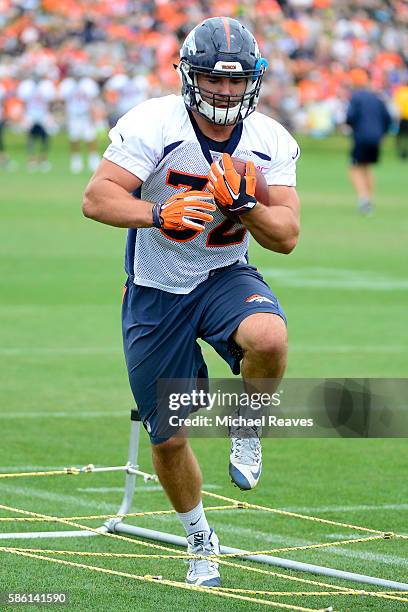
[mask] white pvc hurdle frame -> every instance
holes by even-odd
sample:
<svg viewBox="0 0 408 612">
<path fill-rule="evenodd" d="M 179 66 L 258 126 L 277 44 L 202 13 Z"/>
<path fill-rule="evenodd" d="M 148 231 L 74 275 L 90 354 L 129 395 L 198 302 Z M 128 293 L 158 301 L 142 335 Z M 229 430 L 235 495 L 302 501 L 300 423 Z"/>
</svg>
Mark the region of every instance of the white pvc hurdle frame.
<svg viewBox="0 0 408 612">
<path fill-rule="evenodd" d="M 360 574 L 304 563 L 267 555 L 247 555 L 248 551 L 221 545 L 220 549 L 221 553 L 242 553 L 244 559 L 297 571 L 302 571 L 334 578 L 338 578 L 350 581 L 384 587 L 390 590 L 408 591 L 408 584 Z M 188 546 L 185 538 L 172 534 L 126 524 L 121 517 L 107 520 L 105 526 L 109 532 L 131 535 L 184 547 Z M 137 469 L 137 464 L 141 423 L 137 410 L 131 410 L 131 432 L 129 445 L 128 464 Z M 117 515 L 124 515 L 130 512 L 135 490 L 136 474 L 129 471 L 126 476 L 124 497 Z"/>
<path fill-rule="evenodd" d="M 116 517 L 107 520 L 105 524 L 97 530 L 103 533 L 119 533 L 161 542 L 187 548 L 187 542 L 185 538 L 173 534 L 127 524 L 123 521 L 123 515 L 130 513 L 136 486 L 136 476 L 141 475 L 147 480 L 152 479 L 152 477 L 138 470 L 137 460 L 138 458 L 141 422 L 137 410 L 133 409 L 131 413 L 131 429 L 127 465 L 120 468 L 126 472 L 124 496 Z M 343 571 L 332 568 L 305 563 L 267 555 L 251 555 L 245 550 L 224 546 L 220 546 L 221 553 L 241 553 L 243 559 L 278 567 L 361 583 L 384 587 L 389 590 L 408 591 L 408 584 L 366 575 Z M 72 537 L 89 537 L 98 535 L 94 532 L 84 531 L 67 531 L 31 532 L 0 534 L 0 539 L 22 539 Z M 87 471 L 107 471 L 106 468 L 95 468 Z"/>
</svg>

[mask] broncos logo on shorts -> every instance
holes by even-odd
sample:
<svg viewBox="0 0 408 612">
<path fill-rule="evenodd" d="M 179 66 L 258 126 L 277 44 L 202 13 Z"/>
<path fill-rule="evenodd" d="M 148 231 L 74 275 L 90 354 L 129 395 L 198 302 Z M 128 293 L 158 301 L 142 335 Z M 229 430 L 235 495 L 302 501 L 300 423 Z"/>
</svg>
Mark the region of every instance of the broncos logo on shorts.
<svg viewBox="0 0 408 612">
<path fill-rule="evenodd" d="M 268 302 L 273 304 L 274 302 L 270 299 L 266 297 L 259 294 L 253 294 L 245 299 L 245 302 L 250 303 L 255 302 L 259 303 Z"/>
</svg>

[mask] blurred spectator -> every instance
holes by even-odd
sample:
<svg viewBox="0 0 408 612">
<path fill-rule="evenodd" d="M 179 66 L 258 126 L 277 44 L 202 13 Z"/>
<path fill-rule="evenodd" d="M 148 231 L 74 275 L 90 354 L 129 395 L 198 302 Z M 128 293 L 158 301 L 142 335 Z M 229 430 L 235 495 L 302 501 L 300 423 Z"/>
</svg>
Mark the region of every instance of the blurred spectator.
<svg viewBox="0 0 408 612">
<path fill-rule="evenodd" d="M 397 109 L 399 122 L 398 127 L 398 131 L 396 137 L 396 143 L 398 156 L 404 160 L 408 159 L 408 77 L 406 74 L 404 84 L 403 84 L 396 88 L 393 99 L 395 108 Z"/>
<path fill-rule="evenodd" d="M 127 112 L 133 107 L 147 99 L 148 81 L 143 75 L 136 73 L 133 75 L 126 75 L 122 70 L 108 79 L 104 86 L 104 91 L 107 107 L 107 111 L 110 127 L 114 126 L 119 118 Z"/>
<path fill-rule="evenodd" d="M 19 81 L 37 65 L 46 70 L 49 78 L 57 85 L 78 64 L 87 64 L 93 72 L 88 75 L 105 91 L 110 119 L 119 113 L 126 94 L 120 95 L 122 87 L 114 77 L 120 74 L 128 80 L 126 88 L 136 75 L 144 78 L 147 86 L 143 96 L 152 97 L 179 90 L 179 81 L 172 65 L 178 61 L 178 49 L 187 32 L 196 24 L 207 17 L 223 14 L 237 18 L 249 27 L 259 41 L 263 54 L 269 61 L 270 67 L 265 76 L 260 110 L 275 117 L 289 127 L 320 137 L 338 128 L 343 121 L 347 103 L 347 83 L 352 69 L 363 69 L 368 73 L 373 90 L 381 92 L 390 102 L 408 64 L 408 2 L 401 0 L 211 0 L 153 0 L 149 3 L 142 0 L 102 0 L 92 3 L 81 0 L 41 0 L 0 0 L 0 83 L 2 66 L 13 70 L 15 79 Z"/>
<path fill-rule="evenodd" d="M 353 138 L 353 146 L 351 154 L 351 163 L 350 176 L 358 197 L 358 210 L 363 214 L 371 214 L 373 210 L 373 200 L 374 182 L 370 166 L 377 163 L 379 159 L 381 141 L 391 125 L 391 117 L 384 103 L 379 96 L 369 90 L 369 81 L 367 73 L 360 69 L 355 69 L 352 77 L 354 87 L 347 113 L 346 121 L 351 126 Z"/>
<path fill-rule="evenodd" d="M 25 104 L 23 124 L 27 132 L 27 142 L 28 168 L 31 170 L 39 169 L 45 172 L 51 170 L 51 165 L 48 160 L 49 142 L 49 136 L 52 131 L 54 126 L 52 116 L 50 112 L 50 106 L 56 97 L 56 91 L 53 83 L 48 79 L 43 78 L 39 72 L 35 72 L 32 78 L 24 79 L 19 85 L 17 91 L 17 95 Z"/>
<path fill-rule="evenodd" d="M 78 65 L 72 75 L 64 79 L 60 84 L 59 93 L 60 97 L 64 100 L 65 104 L 66 127 L 70 144 L 70 151 L 71 155 L 70 166 L 71 172 L 75 174 L 83 171 L 84 165 L 81 150 L 81 142 L 86 142 L 88 150 L 88 167 L 91 172 L 95 171 L 100 161 L 100 157 L 97 151 L 96 136 L 96 119 L 93 108 L 95 99 L 99 96 L 99 88 L 96 82 L 91 77 L 83 76 L 85 67 Z"/>
</svg>

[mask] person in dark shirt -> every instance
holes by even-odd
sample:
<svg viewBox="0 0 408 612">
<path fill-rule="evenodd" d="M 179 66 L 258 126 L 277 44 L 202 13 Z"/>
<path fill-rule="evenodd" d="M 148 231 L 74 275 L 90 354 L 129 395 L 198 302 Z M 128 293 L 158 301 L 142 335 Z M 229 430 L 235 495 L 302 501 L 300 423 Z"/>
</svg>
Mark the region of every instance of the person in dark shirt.
<svg viewBox="0 0 408 612">
<path fill-rule="evenodd" d="M 369 89 L 369 80 L 366 72 L 356 68 L 351 75 L 354 87 L 347 111 L 346 123 L 351 126 L 352 131 L 353 145 L 351 152 L 351 161 L 350 176 L 358 197 L 358 210 L 363 214 L 371 214 L 373 210 L 373 200 L 374 180 L 370 165 L 377 163 L 379 159 L 381 142 L 384 136 L 389 129 L 391 122 L 390 114 L 381 98 Z"/>
</svg>

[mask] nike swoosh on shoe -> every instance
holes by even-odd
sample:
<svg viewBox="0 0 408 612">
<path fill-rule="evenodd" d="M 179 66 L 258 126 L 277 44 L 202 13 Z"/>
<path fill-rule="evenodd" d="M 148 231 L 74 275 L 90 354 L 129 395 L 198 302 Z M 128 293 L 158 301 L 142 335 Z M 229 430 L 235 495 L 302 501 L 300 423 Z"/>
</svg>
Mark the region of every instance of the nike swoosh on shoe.
<svg viewBox="0 0 408 612">
<path fill-rule="evenodd" d="M 258 479 L 260 475 L 262 468 L 262 466 L 260 466 L 257 472 L 254 472 L 250 471 L 250 472 L 255 479 Z"/>
</svg>

